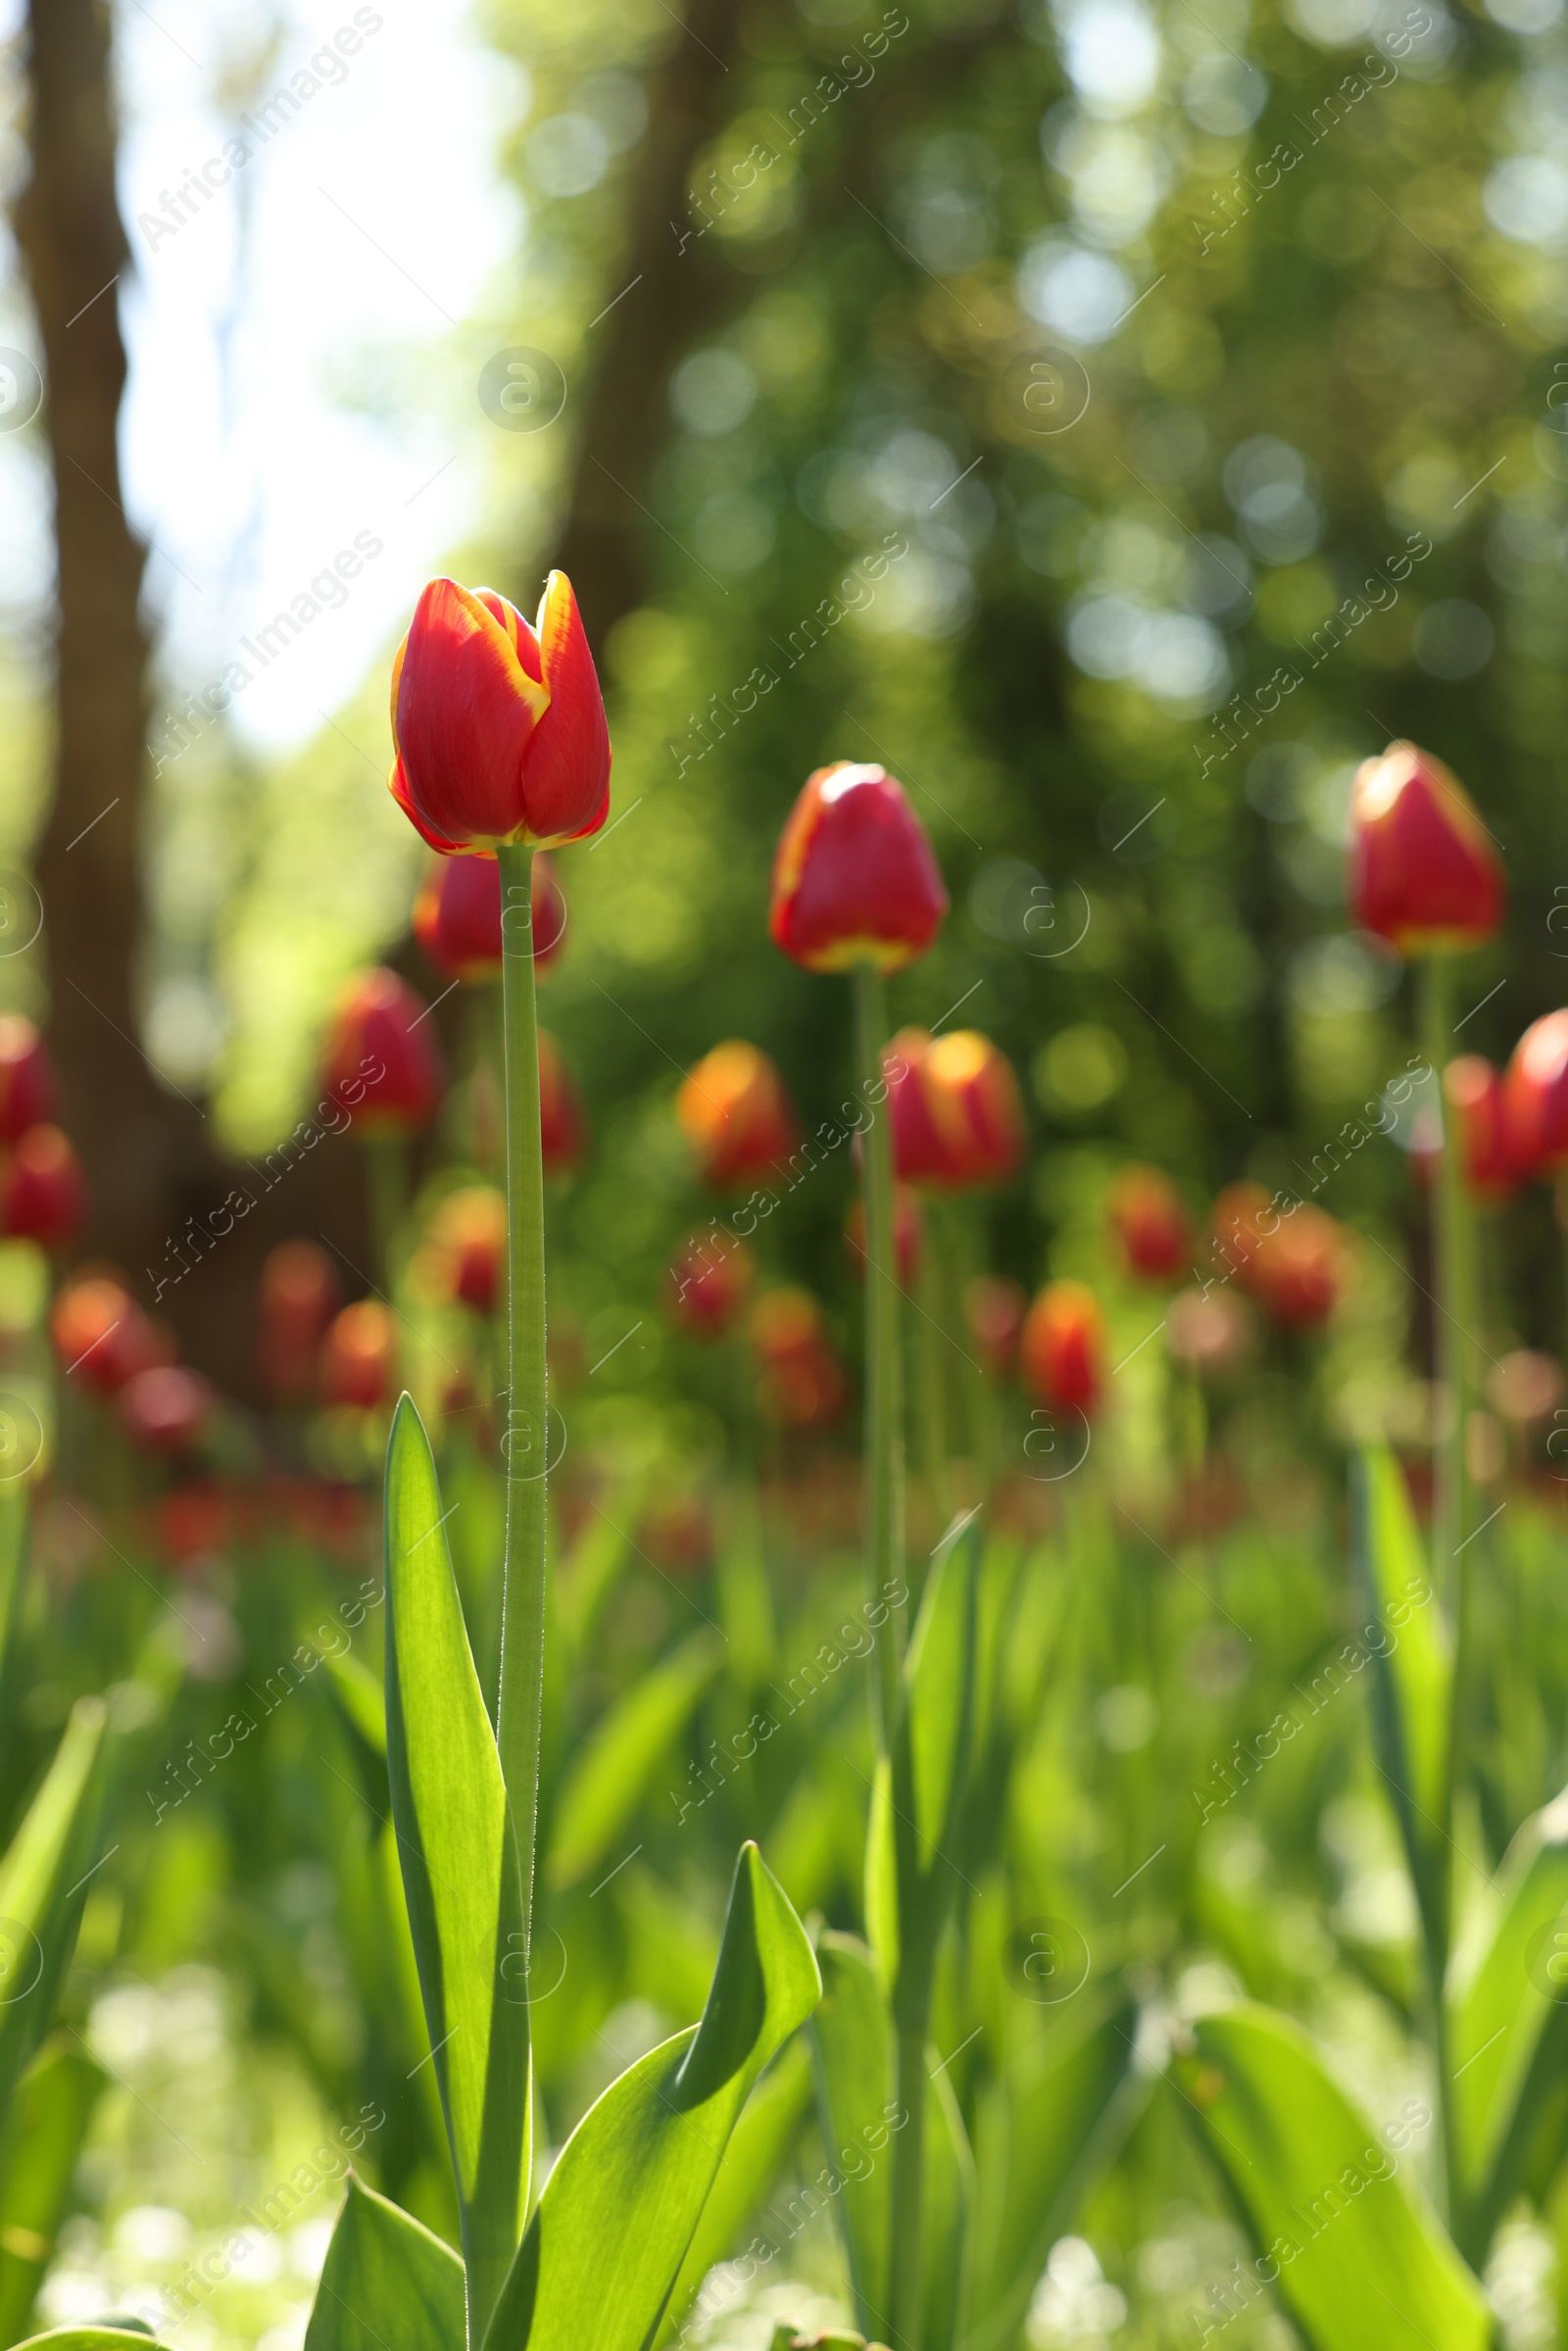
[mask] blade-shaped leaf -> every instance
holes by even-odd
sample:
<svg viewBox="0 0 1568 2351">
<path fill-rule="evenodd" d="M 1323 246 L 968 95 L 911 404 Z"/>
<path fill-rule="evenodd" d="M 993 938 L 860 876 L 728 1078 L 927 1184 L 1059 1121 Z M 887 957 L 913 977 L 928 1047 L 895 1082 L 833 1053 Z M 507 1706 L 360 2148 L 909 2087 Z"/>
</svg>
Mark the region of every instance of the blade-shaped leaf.
<svg viewBox="0 0 1568 2351">
<path fill-rule="evenodd" d="M 1451 1646 L 1400 1469 L 1391 1450 L 1367 1447 L 1358 1460 L 1352 1487 L 1353 1550 L 1373 1663 L 1371 1693 L 1374 1737 L 1379 1765 L 1390 1788 L 1423 1909 L 1441 1900 L 1447 1866 L 1446 1839 L 1452 1673 Z"/>
<path fill-rule="evenodd" d="M 545 2186 L 486 2338 L 493 2351 L 641 2351 L 660 2321 L 700 2221 L 732 2130 L 755 2081 L 775 2049 L 811 2013 L 821 1989 L 815 1962 L 802 1927 L 750 1842 L 738 1859 L 713 1984 L 701 2023 L 650 2052 L 616 2081 L 574 2130 Z"/>
<path fill-rule="evenodd" d="M 956 2098 L 946 2073 L 936 2073 L 928 2087 L 925 2102 L 921 2226 L 923 2283 L 921 2341 L 928 2346 L 949 2345 L 966 2341 L 966 2321 L 972 2271 L 970 2248 L 975 2191 L 974 2164 Z"/>
<path fill-rule="evenodd" d="M 103 2325 L 68 2326 L 27 2339 L 17 2351 L 148 2351 L 153 2339 L 140 2325 L 127 2320 L 122 2327 Z M 158 2345 L 155 2351 L 167 2351 L 167 2347 Z"/>
<path fill-rule="evenodd" d="M 10 1848 L 0 1860 L 0 1960 L 5 1979 L 0 2009 L 0 2118 L 4 2113 L 19 2076 L 45 2035 L 60 1979 L 71 1954 L 99 1837 L 107 1710 L 101 1698 L 78 1699 L 53 1762 Z"/>
<path fill-rule="evenodd" d="M 661 2335 L 667 2342 L 677 2334 L 710 2271 L 734 2251 L 750 2217 L 774 2189 L 798 2140 L 811 2104 L 810 2060 L 804 2040 L 790 2043 L 752 2093 L 734 2130 L 673 2290 Z"/>
<path fill-rule="evenodd" d="M 415 2219 L 351 2176 L 326 2257 L 305 2340 L 305 2351 L 464 2351 L 466 2321 L 465 2266 L 452 2250 Z"/>
<path fill-rule="evenodd" d="M 715 1636 L 702 1631 L 691 1638 L 639 1681 L 599 1722 L 565 1783 L 557 1801 L 546 1876 L 557 1888 L 574 1884 L 607 1857 L 642 1799 L 651 1778 L 717 1670 L 722 1651 Z"/>
<path fill-rule="evenodd" d="M 25 2324 L 71 2197 L 74 2176 L 87 2123 L 107 2077 L 89 2057 L 57 2043 L 41 2053 L 21 2083 L 0 2141 L 0 2342 L 13 2343 Z"/>
<path fill-rule="evenodd" d="M 817 1952 L 824 1990 L 812 2023 L 819 2130 L 837 2188 L 837 2218 L 845 2244 L 858 2324 L 868 2336 L 880 2331 L 889 2307 L 892 2164 L 885 2158 L 891 2122 L 896 2117 L 894 2030 L 872 1955 L 856 1937 L 829 1931 L 819 1936 Z"/>
<path fill-rule="evenodd" d="M 447 1545 L 434 1461 L 418 1415 L 405 1395 L 394 1419 L 386 1466 L 386 1725 L 394 1824 L 423 2003 L 457 2180 L 469 2284 L 476 2311 L 488 2315 L 519 2239 L 528 2186 L 530 2104 L 527 2004 L 522 1959 L 520 1876 L 500 1762 L 473 1661 Z"/>
<path fill-rule="evenodd" d="M 1013 2340 L 1054 2241 L 1067 2229 L 1079 2201 L 1113 2153 L 1139 2102 L 1132 2071 L 1138 2013 L 1132 2002 L 1119 2002 L 1109 2013 L 1047 2040 L 1044 2047 L 1012 2065 L 982 2094 L 975 2133 L 978 2189 L 973 2351 Z"/>
<path fill-rule="evenodd" d="M 1242 2007 L 1196 2026 L 1196 2052 L 1175 2062 L 1183 2112 L 1190 2117 L 1247 2221 L 1257 2251 L 1236 2285 L 1221 2290 L 1217 2322 L 1261 2299 L 1272 2283 L 1310 2343 L 1327 2351 L 1485 2351 L 1493 2339 L 1493 2319 L 1480 2285 L 1437 2224 L 1398 2151 L 1410 2140 L 1408 2124 L 1377 2131 L 1333 2081 L 1306 2035 L 1289 2018 L 1260 2007 Z"/>
</svg>

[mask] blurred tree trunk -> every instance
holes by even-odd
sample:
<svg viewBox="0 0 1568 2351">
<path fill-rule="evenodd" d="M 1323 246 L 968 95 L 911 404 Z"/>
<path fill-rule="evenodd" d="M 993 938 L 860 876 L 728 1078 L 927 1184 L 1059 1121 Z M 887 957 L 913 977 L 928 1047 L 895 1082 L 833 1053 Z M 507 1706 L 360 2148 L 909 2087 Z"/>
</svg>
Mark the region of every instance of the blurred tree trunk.
<svg viewBox="0 0 1568 2351">
<path fill-rule="evenodd" d="M 629 237 L 623 262 L 625 289 L 597 331 L 603 338 L 580 430 L 570 508 L 555 561 L 571 577 L 592 642 L 600 649 L 612 624 L 641 602 L 648 586 L 644 557 L 650 477 L 669 429 L 665 391 L 672 367 L 711 317 L 733 296 L 738 278 L 713 250 L 718 238 L 682 243 L 679 231 L 693 226 L 688 191 L 694 163 L 732 112 L 730 66 L 738 46 L 740 0 L 689 0 L 680 32 L 651 83 L 649 125 L 628 198 Z"/>
</svg>

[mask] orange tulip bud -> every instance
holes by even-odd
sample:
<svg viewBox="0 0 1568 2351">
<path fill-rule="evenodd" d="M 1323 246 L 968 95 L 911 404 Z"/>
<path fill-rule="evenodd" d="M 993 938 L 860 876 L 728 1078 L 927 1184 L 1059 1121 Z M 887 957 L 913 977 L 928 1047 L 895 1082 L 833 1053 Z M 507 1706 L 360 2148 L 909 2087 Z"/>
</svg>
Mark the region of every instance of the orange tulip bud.
<svg viewBox="0 0 1568 2351">
<path fill-rule="evenodd" d="M 1343 1231 L 1330 1215 L 1308 1202 L 1299 1204 L 1274 1231 L 1260 1242 L 1248 1268 L 1248 1286 L 1269 1316 L 1284 1328 L 1300 1329 L 1324 1320 L 1338 1303 L 1347 1284 L 1348 1264 Z"/>
<path fill-rule="evenodd" d="M 1152 1166 L 1135 1162 L 1120 1169 L 1111 1184 L 1107 1204 L 1108 1219 L 1132 1271 L 1149 1280 L 1162 1283 L 1180 1275 L 1191 1263 L 1192 1236 L 1189 1218 L 1177 1191 L 1164 1172 Z"/>
<path fill-rule="evenodd" d="M 548 1174 L 569 1174 L 582 1159 L 587 1144 L 587 1119 L 574 1079 L 555 1039 L 542 1029 L 538 1034 L 543 1169 Z"/>
<path fill-rule="evenodd" d="M 1467 1185 L 1482 1205 L 1499 1205 L 1511 1197 L 1521 1176 L 1503 1081 L 1496 1069 L 1481 1054 L 1465 1054 L 1450 1062 L 1444 1071 L 1445 1111 L 1456 1134 Z M 1431 1183 L 1438 1155 L 1436 1134 L 1423 1133 L 1411 1149 L 1413 1169 L 1422 1182 Z"/>
<path fill-rule="evenodd" d="M 1407 956 L 1475 948 L 1492 936 L 1501 920 L 1505 895 L 1504 877 L 1491 839 L 1469 796 L 1445 764 L 1409 742 L 1394 742 L 1382 757 L 1362 762 L 1352 786 L 1349 899 L 1356 920 Z"/>
<path fill-rule="evenodd" d="M 704 1340 L 717 1339 L 734 1326 L 743 1311 L 756 1270 L 752 1252 L 730 1234 L 711 1230 L 689 1235 L 677 1251 L 668 1271 L 670 1306 L 675 1319 L 695 1337 Z"/>
<path fill-rule="evenodd" d="M 901 968 L 929 948 L 948 909 L 949 899 L 925 832 L 897 781 L 879 766 L 840 762 L 813 772 L 798 798 L 780 837 L 772 872 L 770 934 L 775 944 L 806 969 L 840 972 L 867 962 L 886 973 Z"/>
<path fill-rule="evenodd" d="M 63 1247 L 74 1237 L 86 1215 L 88 1190 L 78 1157 L 66 1135 L 55 1126 L 40 1123 L 24 1131 L 7 1159 L 0 1180 L 0 1230 L 9 1238 L 30 1239 L 51 1249 Z"/>
<path fill-rule="evenodd" d="M 292 1239 L 274 1246 L 264 1262 L 258 1284 L 258 1366 L 264 1385 L 274 1397 L 284 1399 L 302 1396 L 313 1385 L 322 1337 L 341 1302 L 341 1284 L 332 1259 L 316 1243 Z"/>
<path fill-rule="evenodd" d="M 884 1053 L 896 1168 L 907 1181 L 950 1192 L 1005 1182 L 1019 1170 L 1026 1147 L 1027 1135 L 1021 1097 L 1010 1063 L 990 1039 L 975 1031 L 962 1031 L 935 1040 L 919 1029 L 900 1031 Z"/>
<path fill-rule="evenodd" d="M 508 1234 L 506 1197 L 497 1187 L 475 1184 L 455 1190 L 443 1200 L 431 1223 L 429 1243 L 441 1271 L 444 1292 L 486 1316 L 494 1312 L 507 1261 Z"/>
<path fill-rule="evenodd" d="M 391 1310 L 377 1299 L 366 1299 L 345 1307 L 332 1321 L 324 1339 L 319 1371 L 319 1391 L 324 1404 L 371 1409 L 391 1401 L 398 1330 Z"/>
<path fill-rule="evenodd" d="M 676 1119 L 694 1147 L 703 1180 L 719 1189 L 754 1183 L 784 1165 L 800 1141 L 795 1114 L 777 1065 L 760 1048 L 733 1039 L 712 1049 L 694 1065 L 682 1082 L 675 1099 Z"/>
<path fill-rule="evenodd" d="M 768 1292 L 758 1302 L 751 1317 L 751 1337 L 760 1360 L 759 1404 L 765 1418 L 782 1428 L 803 1432 L 827 1426 L 837 1419 L 847 1398 L 848 1384 L 818 1302 L 805 1290 L 788 1286 Z"/>
<path fill-rule="evenodd" d="M 86 1275 L 72 1282 L 58 1294 L 51 1317 L 51 1336 L 62 1372 L 103 1396 L 115 1396 L 134 1375 L 158 1364 L 165 1349 L 155 1326 L 119 1281 L 105 1275 Z"/>
<path fill-rule="evenodd" d="M 503 952 L 499 864 L 492 853 L 436 859 L 421 884 L 413 912 L 414 932 L 426 957 L 448 978 L 471 982 L 493 980 L 500 975 Z M 536 978 L 543 979 L 558 957 L 566 927 L 566 906 L 549 854 L 541 851 L 534 856 L 531 873 L 531 922 Z"/>
<path fill-rule="evenodd" d="M 343 989 L 327 1037 L 323 1058 L 323 1082 L 328 1098 L 347 1111 L 361 1136 L 411 1135 L 431 1124 L 445 1084 L 439 1043 L 420 999 L 394 971 L 381 967 L 358 976 Z"/>
<path fill-rule="evenodd" d="M 23 1014 L 0 1014 L 0 1143 L 16 1142 L 27 1128 L 52 1119 L 57 1090 L 51 1057 L 34 1024 Z"/>
<path fill-rule="evenodd" d="M 1093 1416 L 1102 1399 L 1104 1384 L 1105 1324 L 1097 1298 L 1087 1286 L 1072 1280 L 1054 1280 L 1043 1288 L 1035 1298 L 1024 1323 L 1019 1346 L 1019 1369 L 1025 1389 L 1043 1404 Z"/>
<path fill-rule="evenodd" d="M 1528 1028 L 1515 1047 L 1504 1079 L 1504 1102 L 1510 1151 L 1520 1180 L 1534 1176 L 1555 1177 L 1568 1170 L 1568 1008 L 1544 1015 Z"/>
<path fill-rule="evenodd" d="M 1275 1208 L 1267 1189 L 1255 1183 L 1243 1180 L 1226 1187 L 1216 1198 L 1211 1212 L 1211 1229 L 1217 1248 L 1234 1272 L 1244 1280 L 1266 1231 L 1276 1228 L 1282 1212 Z"/>
<path fill-rule="evenodd" d="M 968 1328 L 980 1349 L 986 1368 L 994 1378 L 1006 1378 L 1014 1368 L 1020 1337 L 1028 1306 L 1027 1295 L 1020 1284 L 1006 1276 L 979 1276 L 970 1281 L 964 1292 L 964 1309 Z"/>
<path fill-rule="evenodd" d="M 443 855 L 512 843 L 549 844 L 583 837 L 601 827 L 608 809 L 611 752 L 602 695 L 570 583 L 563 573 L 552 571 L 533 626 L 502 596 L 490 589 L 470 591 L 444 577 L 427 583 L 395 662 L 392 679 L 392 728 L 396 753 L 389 788 L 422 836 Z"/>
</svg>

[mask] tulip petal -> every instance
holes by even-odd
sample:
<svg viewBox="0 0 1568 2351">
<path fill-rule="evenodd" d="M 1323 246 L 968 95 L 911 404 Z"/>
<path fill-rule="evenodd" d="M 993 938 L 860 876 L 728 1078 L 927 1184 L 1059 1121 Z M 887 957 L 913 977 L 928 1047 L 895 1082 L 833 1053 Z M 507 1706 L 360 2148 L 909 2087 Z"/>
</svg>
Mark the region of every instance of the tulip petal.
<svg viewBox="0 0 1568 2351">
<path fill-rule="evenodd" d="M 417 808 L 420 828 L 431 840 L 486 846 L 517 836 L 524 822 L 522 771 L 524 750 L 550 706 L 549 688 L 530 676 L 508 629 L 487 605 L 449 578 L 432 580 L 422 592 L 412 623 L 399 681 L 396 733 L 411 813 Z"/>
<path fill-rule="evenodd" d="M 408 649 L 409 637 L 406 631 L 395 656 L 392 667 L 390 689 L 391 733 L 395 752 L 398 748 L 397 719 L 399 689 L 403 667 Z"/>
<path fill-rule="evenodd" d="M 544 672 L 539 642 L 534 629 L 525 616 L 499 592 L 485 587 L 473 591 L 476 600 L 484 605 L 506 633 L 522 666 L 536 682 L 544 682 Z"/>
<path fill-rule="evenodd" d="M 578 838 L 598 829 L 608 812 L 611 749 L 601 689 L 572 589 L 564 573 L 552 571 L 540 606 L 537 626 L 549 706 L 527 745 L 524 765 L 526 838 L 542 845 Z"/>
<path fill-rule="evenodd" d="M 394 761 L 388 779 L 388 790 L 403 811 L 428 845 L 444 857 L 462 854 L 467 845 L 463 842 L 451 840 L 435 832 L 424 820 L 412 801 L 402 759 L 400 756 Z"/>
</svg>

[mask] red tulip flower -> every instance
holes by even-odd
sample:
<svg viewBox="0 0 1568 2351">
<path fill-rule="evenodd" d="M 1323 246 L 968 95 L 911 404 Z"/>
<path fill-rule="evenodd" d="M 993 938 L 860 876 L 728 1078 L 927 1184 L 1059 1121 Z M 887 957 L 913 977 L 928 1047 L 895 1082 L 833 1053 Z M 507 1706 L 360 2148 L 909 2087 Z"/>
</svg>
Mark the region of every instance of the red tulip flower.
<svg viewBox="0 0 1568 2351">
<path fill-rule="evenodd" d="M 0 1014 L 0 1143 L 15 1143 L 27 1128 L 52 1119 L 56 1099 L 56 1081 L 51 1057 L 34 1024 L 23 1014 Z"/>
<path fill-rule="evenodd" d="M 1014 1366 L 1020 1338 L 1028 1307 L 1027 1295 L 1020 1284 L 1006 1276 L 977 1276 L 967 1284 L 963 1298 L 966 1324 L 993 1378 L 1007 1378 Z"/>
<path fill-rule="evenodd" d="M 446 1196 L 431 1226 L 430 1241 L 443 1268 L 445 1292 L 486 1316 L 494 1312 L 506 1264 L 508 1236 L 506 1197 L 501 1191 L 488 1185 L 466 1186 Z"/>
<path fill-rule="evenodd" d="M 691 1234 L 677 1251 L 668 1271 L 670 1305 L 675 1319 L 697 1339 L 717 1340 L 733 1327 L 743 1312 L 756 1270 L 752 1253 L 742 1243 L 727 1234 L 711 1232 Z"/>
<path fill-rule="evenodd" d="M 1522 1173 L 1516 1154 L 1514 1131 L 1500 1073 L 1481 1054 L 1465 1054 L 1446 1065 L 1443 1080 L 1446 1116 L 1453 1120 L 1461 1144 L 1461 1163 L 1471 1195 L 1482 1205 L 1498 1206 L 1512 1197 Z M 1423 1139 L 1413 1146 L 1411 1155 L 1415 1172 L 1424 1183 L 1431 1181 L 1437 1154 L 1435 1142 Z"/>
<path fill-rule="evenodd" d="M 712 1049 L 694 1065 L 682 1082 L 675 1099 L 676 1119 L 694 1147 L 703 1180 L 718 1190 L 752 1183 L 778 1170 L 798 1147 L 800 1138 L 796 1117 L 780 1072 L 770 1056 L 752 1044 L 734 1039 Z"/>
<path fill-rule="evenodd" d="M 760 1362 L 759 1404 L 764 1416 L 777 1426 L 800 1433 L 828 1426 L 838 1418 L 847 1397 L 848 1384 L 819 1303 L 805 1290 L 788 1286 L 768 1292 L 758 1301 L 751 1318 L 751 1337 Z"/>
<path fill-rule="evenodd" d="M 895 1186 L 894 1210 L 895 1252 L 900 1287 L 906 1293 L 912 1293 L 923 1245 L 923 1217 L 918 1196 L 911 1187 L 901 1183 Z M 846 1224 L 846 1248 L 851 1267 L 858 1280 L 864 1281 L 867 1263 L 866 1232 L 863 1200 L 857 1199 L 852 1204 Z"/>
<path fill-rule="evenodd" d="M 909 1028 L 894 1037 L 883 1059 L 888 1081 L 895 1167 L 906 1181 L 951 1192 L 1005 1182 L 1017 1173 L 1025 1152 L 1027 1133 L 1021 1098 L 1012 1066 L 996 1046 L 979 1031 L 960 1031 L 934 1041 L 925 1031 Z"/>
<path fill-rule="evenodd" d="M 1260 1243 L 1249 1268 L 1249 1288 L 1269 1316 L 1284 1329 L 1303 1329 L 1325 1320 L 1337 1305 L 1347 1286 L 1348 1263 L 1342 1228 L 1327 1213 L 1308 1202 L 1302 1203 Z"/>
<path fill-rule="evenodd" d="M 833 973 L 866 963 L 885 973 L 904 967 L 930 947 L 948 908 L 948 896 L 923 827 L 909 807 L 902 787 L 880 766 L 840 762 L 813 772 L 799 796 L 783 830 L 773 863 L 769 929 L 774 943 L 806 969 Z"/>
<path fill-rule="evenodd" d="M 1213 1238 L 1218 1249 L 1235 1274 L 1247 1285 L 1249 1269 L 1267 1231 L 1276 1227 L 1281 1212 L 1273 1207 L 1271 1196 L 1263 1186 L 1246 1180 L 1225 1187 L 1214 1200 L 1210 1219 Z"/>
<path fill-rule="evenodd" d="M 324 1404 L 371 1409 L 391 1402 L 398 1333 L 392 1311 L 377 1299 L 366 1299 L 345 1307 L 330 1324 L 322 1348 L 319 1371 L 319 1391 Z"/>
<path fill-rule="evenodd" d="M 538 1034 L 543 1167 L 547 1174 L 569 1174 L 581 1160 L 587 1142 L 587 1121 L 578 1090 L 556 1040 L 542 1029 Z"/>
<path fill-rule="evenodd" d="M 397 754 L 389 781 L 392 793 L 422 836 L 443 855 L 514 843 L 548 846 L 599 830 L 608 811 L 611 750 L 601 690 L 570 584 L 564 573 L 552 571 L 533 627 L 504 597 L 489 589 L 470 591 L 444 577 L 430 581 L 422 593 L 392 672 L 392 730 Z"/>
<path fill-rule="evenodd" d="M 27 1129 L 18 1140 L 0 1174 L 0 1231 L 8 1238 L 29 1239 L 52 1250 L 63 1247 L 74 1237 L 85 1217 L 88 1199 L 86 1181 L 77 1156 L 68 1138 L 58 1127 L 40 1123 Z"/>
<path fill-rule="evenodd" d="M 1072 1280 L 1055 1280 L 1040 1290 L 1025 1320 L 1019 1343 L 1019 1369 L 1025 1388 L 1042 1405 L 1093 1415 L 1102 1400 L 1104 1385 L 1105 1325 L 1097 1298 L 1087 1286 Z"/>
<path fill-rule="evenodd" d="M 215 1399 L 209 1383 L 199 1374 L 182 1366 L 162 1364 L 137 1373 L 121 1389 L 116 1407 L 128 1437 L 141 1450 L 174 1458 L 189 1451 L 198 1442 L 211 1418 Z"/>
<path fill-rule="evenodd" d="M 419 997 L 394 972 L 381 966 L 351 980 L 340 998 L 324 1050 L 323 1080 L 328 1098 L 349 1110 L 356 1130 L 364 1137 L 410 1136 L 429 1126 L 435 1115 L 444 1087 L 444 1070 L 438 1041 Z"/>
<path fill-rule="evenodd" d="M 438 859 L 426 875 L 414 905 L 413 925 L 419 946 L 431 963 L 448 978 L 477 983 L 499 978 L 503 954 L 500 872 L 494 855 L 482 854 Z M 535 856 L 531 871 L 531 919 L 536 979 L 544 977 L 559 955 L 566 926 L 566 905 L 547 852 Z"/>
<path fill-rule="evenodd" d="M 103 1396 L 115 1396 L 132 1377 L 160 1363 L 165 1349 L 154 1325 L 121 1283 L 107 1276 L 87 1276 L 72 1283 L 58 1295 L 51 1316 L 51 1336 L 62 1373 Z"/>
<path fill-rule="evenodd" d="M 1568 1171 L 1568 1009 L 1560 1009 L 1536 1020 L 1518 1041 L 1504 1078 L 1504 1108 L 1510 1151 L 1519 1176 L 1557 1177 Z"/>
<path fill-rule="evenodd" d="M 332 1260 L 316 1243 L 292 1239 L 274 1246 L 262 1266 L 258 1294 L 258 1366 L 267 1391 L 279 1399 L 298 1398 L 313 1386 L 322 1338 L 341 1302 L 341 1284 Z"/>
<path fill-rule="evenodd" d="M 1352 785 L 1349 899 L 1356 920 L 1408 957 L 1476 948 L 1497 929 L 1504 908 L 1505 883 L 1494 845 L 1469 796 L 1445 764 L 1408 742 L 1395 742 L 1382 757 L 1361 763 Z"/>
<path fill-rule="evenodd" d="M 1189 1217 L 1175 1187 L 1159 1168 L 1135 1162 L 1120 1169 L 1111 1184 L 1107 1204 L 1108 1220 L 1132 1271 L 1151 1282 L 1166 1282 L 1180 1276 L 1191 1264 L 1192 1235 Z"/>
</svg>

